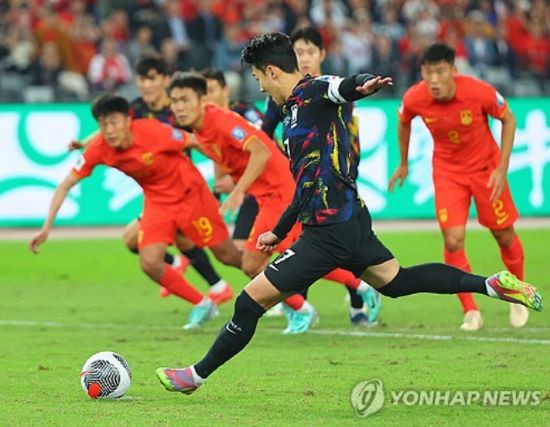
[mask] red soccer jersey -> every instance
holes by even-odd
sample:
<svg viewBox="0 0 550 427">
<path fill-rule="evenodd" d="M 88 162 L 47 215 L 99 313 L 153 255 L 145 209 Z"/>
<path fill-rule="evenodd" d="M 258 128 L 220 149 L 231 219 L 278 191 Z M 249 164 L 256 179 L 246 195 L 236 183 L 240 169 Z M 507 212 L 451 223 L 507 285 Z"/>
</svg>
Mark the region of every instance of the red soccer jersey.
<svg viewBox="0 0 550 427">
<path fill-rule="evenodd" d="M 488 115 L 497 118 L 501 118 L 507 108 L 507 104 L 504 98 L 489 84 L 471 77 L 458 75 L 455 79 L 456 83 L 455 97 L 448 101 L 437 101 L 430 94 L 424 81 L 418 83 L 408 89 L 404 95 L 402 104 L 399 110 L 399 119 L 404 123 L 409 123 L 417 115 L 421 117 L 433 137 L 434 145 L 433 165 L 434 171 L 444 171 L 465 173 L 478 171 L 484 169 L 498 153 L 499 149 L 490 131 L 488 120 Z"/>
<path fill-rule="evenodd" d="M 163 205 L 167 209 L 180 209 L 177 205 L 184 201 L 186 195 L 197 185 L 206 185 L 200 173 L 187 157 L 181 153 L 186 144 L 186 139 L 182 131 L 173 128 L 154 119 L 138 119 L 131 122 L 132 145 L 128 148 L 123 150 L 118 150 L 109 146 L 102 136 L 98 135 L 89 145 L 73 170 L 76 175 L 82 178 L 89 176 L 96 165 L 103 164 L 117 169 L 136 180 L 143 190 L 145 197 L 145 204 Z"/>
<path fill-rule="evenodd" d="M 269 148 L 271 155 L 263 171 L 247 190 L 247 193 L 259 198 L 271 195 L 283 195 L 292 198 L 295 186 L 288 161 L 276 146 L 274 142 L 263 132 L 257 129 L 241 116 L 231 111 L 222 109 L 209 103 L 206 107 L 202 130 L 194 132 L 204 152 L 213 160 L 221 166 L 225 172 L 231 175 L 235 182 L 243 175 L 251 155 L 246 149 L 248 143 L 255 137 L 261 141 Z"/>
</svg>

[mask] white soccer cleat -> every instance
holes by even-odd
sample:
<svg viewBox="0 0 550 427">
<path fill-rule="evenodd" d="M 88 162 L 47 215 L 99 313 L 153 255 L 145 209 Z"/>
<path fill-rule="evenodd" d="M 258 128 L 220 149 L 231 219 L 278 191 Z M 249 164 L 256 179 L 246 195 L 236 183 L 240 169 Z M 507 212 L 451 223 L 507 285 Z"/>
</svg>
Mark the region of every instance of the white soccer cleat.
<svg viewBox="0 0 550 427">
<path fill-rule="evenodd" d="M 463 331 L 471 332 L 472 331 L 477 331 L 483 327 L 483 319 L 479 310 L 470 310 L 465 313 L 463 322 L 460 328 Z"/>
<path fill-rule="evenodd" d="M 528 309 L 524 306 L 519 304 L 510 303 L 510 309 L 509 318 L 511 326 L 516 328 L 520 328 L 524 327 L 527 323 L 529 317 L 529 313 Z"/>
<path fill-rule="evenodd" d="M 278 303 L 270 309 L 264 314 L 264 317 L 279 317 L 284 315 L 283 304 L 284 303 Z"/>
</svg>

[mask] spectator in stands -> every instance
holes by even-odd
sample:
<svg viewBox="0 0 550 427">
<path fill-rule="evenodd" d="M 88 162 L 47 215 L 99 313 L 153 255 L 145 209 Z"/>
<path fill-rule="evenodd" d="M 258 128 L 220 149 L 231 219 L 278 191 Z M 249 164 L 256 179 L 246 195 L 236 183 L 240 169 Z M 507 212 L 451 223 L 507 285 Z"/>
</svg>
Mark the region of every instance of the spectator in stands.
<svg viewBox="0 0 550 427">
<path fill-rule="evenodd" d="M 347 28 L 343 31 L 341 36 L 342 50 L 349 65 L 349 70 L 350 74 L 365 72 L 372 68 L 372 63 L 373 37 L 371 27 L 369 12 L 365 9 L 357 9 L 354 13 Z"/>
<path fill-rule="evenodd" d="M 494 44 L 491 38 L 490 25 L 487 21 L 484 14 L 480 11 L 475 10 L 469 14 L 469 24 L 465 41 L 468 53 L 468 58 L 470 64 L 481 78 L 485 78 L 488 67 L 496 64 L 497 58 Z"/>
<path fill-rule="evenodd" d="M 130 62 L 133 68 L 140 57 L 152 53 L 156 51 L 155 47 L 153 43 L 153 32 L 150 26 L 146 24 L 140 26 L 137 30 L 134 38 L 130 42 L 128 48 L 128 56 Z"/>
<path fill-rule="evenodd" d="M 533 17 L 529 22 L 528 28 L 529 32 L 524 41 L 527 69 L 536 79 L 545 79 L 550 77 L 549 71 L 550 63 L 550 40 L 544 33 L 544 28 L 543 21 L 538 17 Z"/>
<path fill-rule="evenodd" d="M 392 39 L 389 35 L 377 35 L 375 38 L 373 53 L 373 64 L 375 64 L 376 72 L 377 75 L 390 76 L 398 76 L 399 72 L 399 58 L 397 48 Z M 387 88 L 386 94 L 391 95 L 395 93 L 395 88 L 392 86 Z"/>
<path fill-rule="evenodd" d="M 8 56 L 7 61 L 8 69 L 20 73 L 24 73 L 28 72 L 34 57 L 36 46 L 32 31 L 30 11 L 26 8 L 21 8 L 13 16 L 13 23 L 9 28 L 7 33 L 6 40 L 8 51 Z"/>
<path fill-rule="evenodd" d="M 97 92 L 112 91 L 121 85 L 129 82 L 132 76 L 131 69 L 127 59 L 119 50 L 116 41 L 107 37 L 102 43 L 101 52 L 92 59 L 88 72 L 88 78 L 92 86 L 92 89 Z"/>
<path fill-rule="evenodd" d="M 31 70 L 32 85 L 39 86 L 44 86 L 51 87 L 55 92 L 58 87 L 58 79 L 59 75 L 62 70 L 60 54 L 56 43 L 52 41 L 44 43 L 41 49 L 40 55 L 32 65 Z"/>
<path fill-rule="evenodd" d="M 71 3 L 71 9 L 73 12 L 73 19 L 70 28 L 70 35 L 72 42 L 75 70 L 81 74 L 86 75 L 90 63 L 92 59 L 97 52 L 97 44 L 101 35 L 100 31 L 92 17 L 86 13 L 86 4 L 83 0 L 78 0 Z"/>
<path fill-rule="evenodd" d="M 35 37 L 38 44 L 39 54 L 40 54 L 42 46 L 47 42 L 54 42 L 57 46 L 61 61 L 62 68 L 68 70 L 75 70 L 74 53 L 74 49 L 72 44 L 72 40 L 64 25 L 60 23 L 58 15 L 55 10 L 49 7 L 41 7 L 39 14 L 39 21 L 35 33 Z"/>
<path fill-rule="evenodd" d="M 190 53 L 189 62 L 197 69 L 203 69 L 211 65 L 217 43 L 221 40 L 223 30 L 221 22 L 211 11 L 212 0 L 202 0 L 197 5 L 198 11 L 197 15 L 192 19 L 188 21 L 188 32 L 189 36 L 192 41 L 192 48 Z"/>
</svg>

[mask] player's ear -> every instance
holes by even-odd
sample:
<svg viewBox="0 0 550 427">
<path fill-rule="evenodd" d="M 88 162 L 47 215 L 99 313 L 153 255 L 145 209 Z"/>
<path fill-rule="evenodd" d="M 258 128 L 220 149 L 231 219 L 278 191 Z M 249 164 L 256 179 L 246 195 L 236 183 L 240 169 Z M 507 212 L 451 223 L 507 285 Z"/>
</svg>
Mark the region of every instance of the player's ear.
<svg viewBox="0 0 550 427">
<path fill-rule="evenodd" d="M 320 59 L 322 63 L 325 59 L 326 57 L 326 51 L 324 48 L 322 50 L 321 48 Z"/>
<path fill-rule="evenodd" d="M 278 79 L 278 75 L 276 67 L 272 66 L 273 65 L 268 65 L 265 70 L 265 75 L 272 79 L 272 80 L 276 80 Z"/>
</svg>

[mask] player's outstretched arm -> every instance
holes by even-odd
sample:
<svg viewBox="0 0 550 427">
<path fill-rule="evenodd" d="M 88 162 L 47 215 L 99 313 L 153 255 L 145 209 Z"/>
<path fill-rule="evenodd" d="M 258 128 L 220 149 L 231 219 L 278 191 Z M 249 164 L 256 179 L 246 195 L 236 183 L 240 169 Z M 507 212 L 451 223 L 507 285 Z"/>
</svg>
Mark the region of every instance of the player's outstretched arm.
<svg viewBox="0 0 550 427">
<path fill-rule="evenodd" d="M 400 119 L 398 122 L 398 138 L 400 154 L 400 163 L 390 180 L 388 186 L 388 191 L 392 193 L 397 182 L 401 188 L 408 175 L 408 154 L 409 148 L 411 127 L 410 123 L 403 123 Z"/>
<path fill-rule="evenodd" d="M 69 143 L 68 148 L 69 151 L 72 151 L 80 149 L 85 149 L 92 140 L 98 135 L 99 131 L 99 129 L 91 134 L 82 141 L 77 140 L 73 140 Z"/>
<path fill-rule="evenodd" d="M 502 123 L 501 138 L 501 155 L 499 164 L 495 170 L 491 174 L 486 187 L 492 188 L 490 200 L 493 203 L 497 201 L 501 195 L 506 183 L 508 168 L 513 146 L 516 124 L 515 117 L 508 107 L 507 107 L 504 114 L 500 119 Z"/>
<path fill-rule="evenodd" d="M 375 76 L 369 73 L 363 73 L 361 74 L 357 74 L 344 78 L 334 78 L 328 81 L 327 94 L 329 100 L 334 103 L 340 104 L 357 101 L 376 92 L 384 87 L 393 85 L 392 77 L 387 77 Z"/>
<path fill-rule="evenodd" d="M 49 208 L 48 215 L 41 229 L 31 240 L 29 246 L 30 250 L 34 253 L 37 254 L 40 245 L 46 241 L 58 211 L 66 198 L 68 193 L 73 186 L 79 182 L 81 178 L 76 175 L 71 171 L 63 181 L 57 186 Z"/>
</svg>

